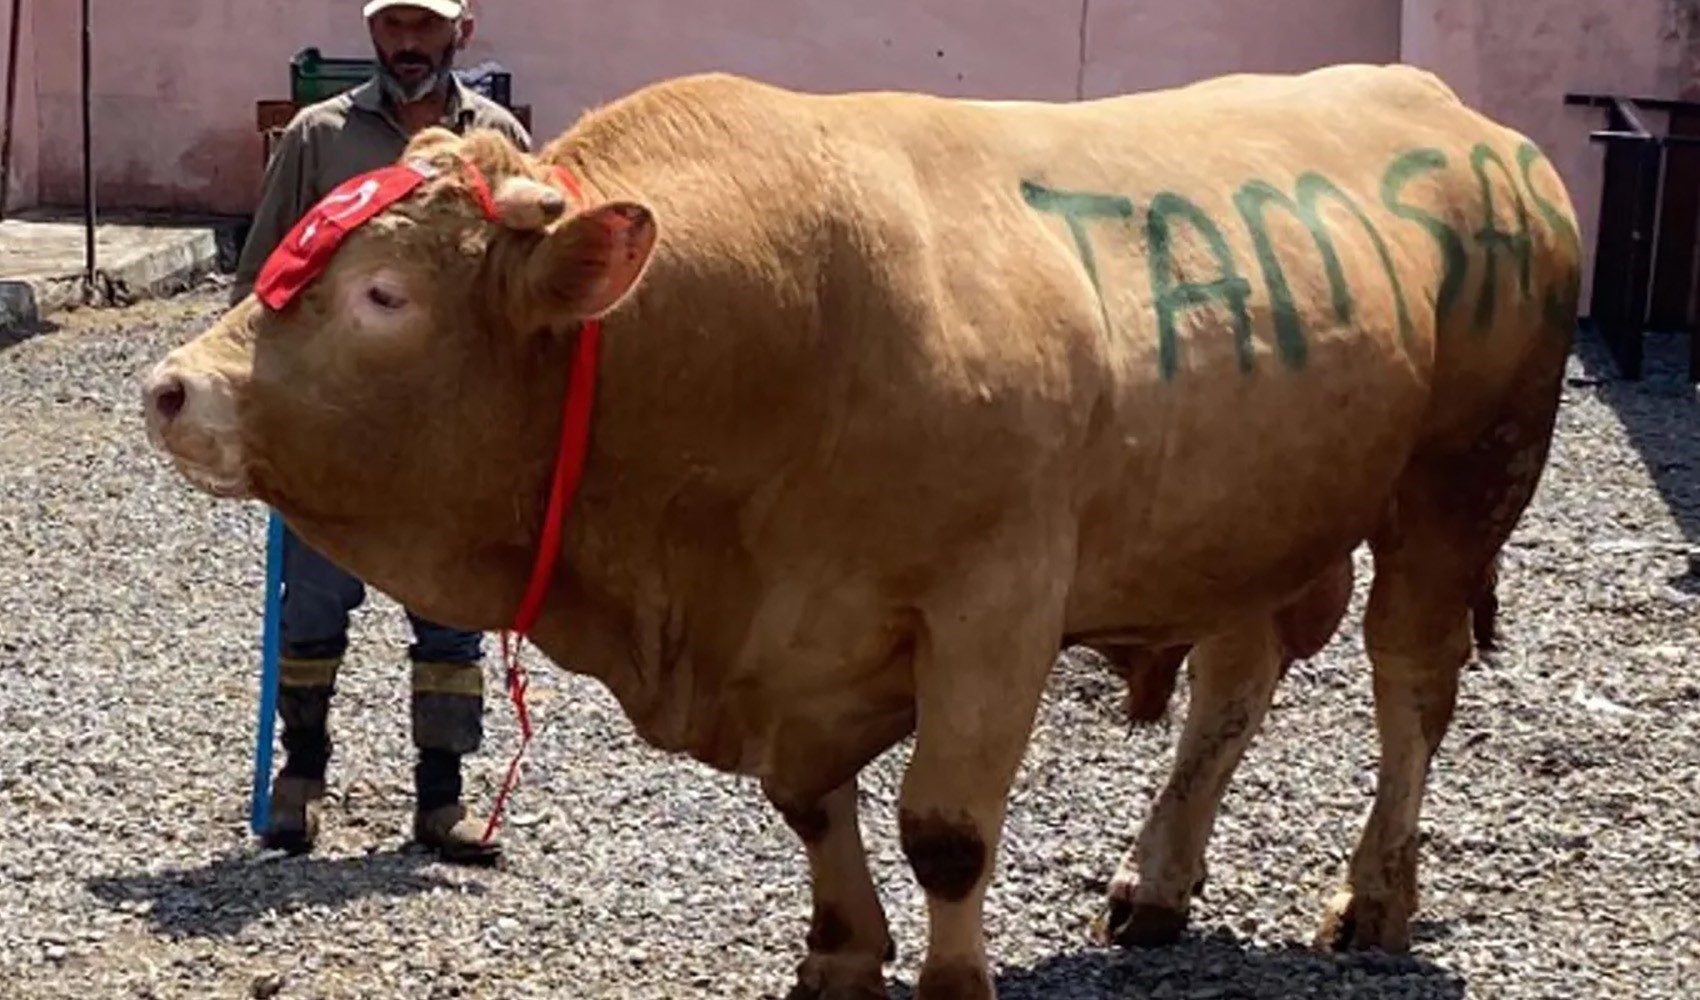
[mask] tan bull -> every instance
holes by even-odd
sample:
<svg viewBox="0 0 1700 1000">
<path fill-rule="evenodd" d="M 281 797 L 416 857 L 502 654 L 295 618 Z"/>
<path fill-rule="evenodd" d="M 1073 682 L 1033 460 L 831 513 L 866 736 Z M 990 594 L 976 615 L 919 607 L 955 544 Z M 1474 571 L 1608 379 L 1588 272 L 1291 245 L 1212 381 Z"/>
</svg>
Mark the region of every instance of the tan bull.
<svg viewBox="0 0 1700 1000">
<path fill-rule="evenodd" d="M 1282 662 L 1332 631 L 1344 606 L 1338 573 L 1360 541 L 1373 546 L 1375 574 L 1365 622 L 1382 755 L 1375 803 L 1324 936 L 1347 947 L 1408 947 L 1423 788 L 1470 648 L 1470 603 L 1536 487 L 1549 446 L 1579 290 L 1577 227 L 1561 180 L 1527 139 L 1471 111 L 1427 73 L 1355 65 L 1295 76 L 1234 76 L 1178 90 L 1074 104 L 969 102 L 898 93 L 805 95 L 718 74 L 664 82 L 593 112 L 531 160 L 493 136 L 421 135 L 408 152 L 438 172 L 347 237 L 321 274 L 278 310 L 251 300 L 163 361 L 145 386 L 151 436 L 203 490 L 271 503 L 308 542 L 424 615 L 467 628 L 503 628 L 520 602 L 543 529 L 563 399 L 582 321 L 601 316 L 603 345 L 587 459 L 534 640 L 553 662 L 606 683 L 649 743 L 755 778 L 807 848 L 815 907 L 795 997 L 881 997 L 890 938 L 864 855 L 856 814 L 858 770 L 912 731 L 917 737 L 899 801 L 902 846 L 929 905 L 921 1000 L 993 997 L 981 918 L 1011 784 L 1058 649 L 1077 642 L 1122 654 L 1192 645 L 1193 707 L 1172 796 L 1113 885 L 1105 930 L 1124 942 L 1170 937 L 1180 926 L 1222 784 L 1266 707 Z M 562 196 L 554 164 L 583 186 L 584 201 Z"/>
</svg>

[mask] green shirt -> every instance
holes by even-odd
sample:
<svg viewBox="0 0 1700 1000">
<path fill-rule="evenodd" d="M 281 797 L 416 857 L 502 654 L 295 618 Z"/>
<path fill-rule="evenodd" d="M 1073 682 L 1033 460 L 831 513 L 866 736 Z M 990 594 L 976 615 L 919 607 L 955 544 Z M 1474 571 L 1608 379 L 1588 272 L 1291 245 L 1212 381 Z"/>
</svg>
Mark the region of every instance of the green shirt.
<svg viewBox="0 0 1700 1000">
<path fill-rule="evenodd" d="M 281 135 L 267 166 L 260 202 L 238 262 L 230 301 L 233 306 L 249 296 L 260 268 L 276 246 L 306 211 L 347 178 L 397 162 L 410 138 L 385 101 L 376 78 L 299 111 Z M 490 128 L 505 134 L 521 149 L 530 151 L 531 138 L 511 112 L 452 78 L 443 126 L 463 134 L 470 128 Z"/>
</svg>

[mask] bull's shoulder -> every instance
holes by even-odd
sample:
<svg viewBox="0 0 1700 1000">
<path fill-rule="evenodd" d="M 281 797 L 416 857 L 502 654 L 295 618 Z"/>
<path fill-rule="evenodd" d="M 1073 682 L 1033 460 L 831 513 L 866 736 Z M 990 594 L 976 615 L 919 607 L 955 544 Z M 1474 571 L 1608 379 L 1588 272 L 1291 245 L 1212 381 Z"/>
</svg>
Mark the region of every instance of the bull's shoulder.
<svg viewBox="0 0 1700 1000">
<path fill-rule="evenodd" d="M 726 71 L 704 71 L 664 78 L 644 85 L 591 112 L 586 118 L 596 118 L 599 114 L 637 111 L 662 112 L 682 104 L 714 107 L 733 114 L 741 107 L 797 97 L 798 93 L 775 83 Z"/>
</svg>

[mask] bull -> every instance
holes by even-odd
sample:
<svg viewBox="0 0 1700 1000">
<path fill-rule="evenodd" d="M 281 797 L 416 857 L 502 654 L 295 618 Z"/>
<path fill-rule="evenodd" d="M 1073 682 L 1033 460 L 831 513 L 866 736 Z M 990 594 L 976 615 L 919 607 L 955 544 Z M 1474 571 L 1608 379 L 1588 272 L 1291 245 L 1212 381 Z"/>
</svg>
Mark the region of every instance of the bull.
<svg viewBox="0 0 1700 1000">
<path fill-rule="evenodd" d="M 1340 65 L 1294 75 L 1237 74 L 1171 90 L 1071 103 L 955 100 L 909 93 L 805 94 L 721 73 L 666 80 L 591 111 L 532 158 L 492 134 L 421 133 L 394 167 L 306 219 L 254 296 L 161 360 L 142 388 L 149 437 L 191 484 L 216 496 L 268 503 L 310 544 L 423 615 L 465 628 L 501 629 L 530 606 L 529 636 L 553 663 L 604 683 L 647 743 L 754 779 L 806 849 L 814 907 L 793 998 L 883 997 L 891 941 L 857 828 L 857 774 L 873 757 L 914 734 L 898 807 L 901 847 L 927 900 L 929 931 L 916 994 L 923 1000 L 994 997 L 981 918 L 1011 786 L 1058 650 L 1078 643 L 1104 651 L 1135 679 L 1154 669 L 1158 701 L 1186 649 L 1193 700 L 1171 785 L 1111 885 L 1098 927 L 1124 945 L 1173 939 L 1184 924 L 1216 804 L 1288 661 L 1316 648 L 1341 620 L 1350 554 L 1367 543 L 1375 570 L 1363 623 L 1381 752 L 1374 804 L 1318 938 L 1328 947 L 1406 950 L 1416 903 L 1419 816 L 1431 759 L 1447 731 L 1483 588 L 1544 471 L 1573 330 L 1581 267 L 1575 215 L 1561 178 L 1529 139 L 1471 109 L 1433 75 L 1405 66 Z M 594 399 L 563 505 L 558 472 L 574 400 Z"/>
</svg>

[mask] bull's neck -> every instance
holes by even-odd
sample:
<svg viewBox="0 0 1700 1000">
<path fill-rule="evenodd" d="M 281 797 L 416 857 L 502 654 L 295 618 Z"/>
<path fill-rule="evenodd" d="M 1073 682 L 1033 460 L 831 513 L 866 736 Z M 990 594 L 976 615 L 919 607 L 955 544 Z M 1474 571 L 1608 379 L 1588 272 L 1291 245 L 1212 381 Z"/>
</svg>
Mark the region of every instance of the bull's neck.
<svg viewBox="0 0 1700 1000">
<path fill-rule="evenodd" d="M 664 750 L 691 752 L 682 719 L 668 720 L 680 706 L 670 704 L 668 673 L 647 660 L 641 648 L 633 609 L 606 607 L 590 600 L 569 581 L 558 581 L 527 639 L 558 668 L 599 681 L 613 695 L 644 740 Z"/>
</svg>

